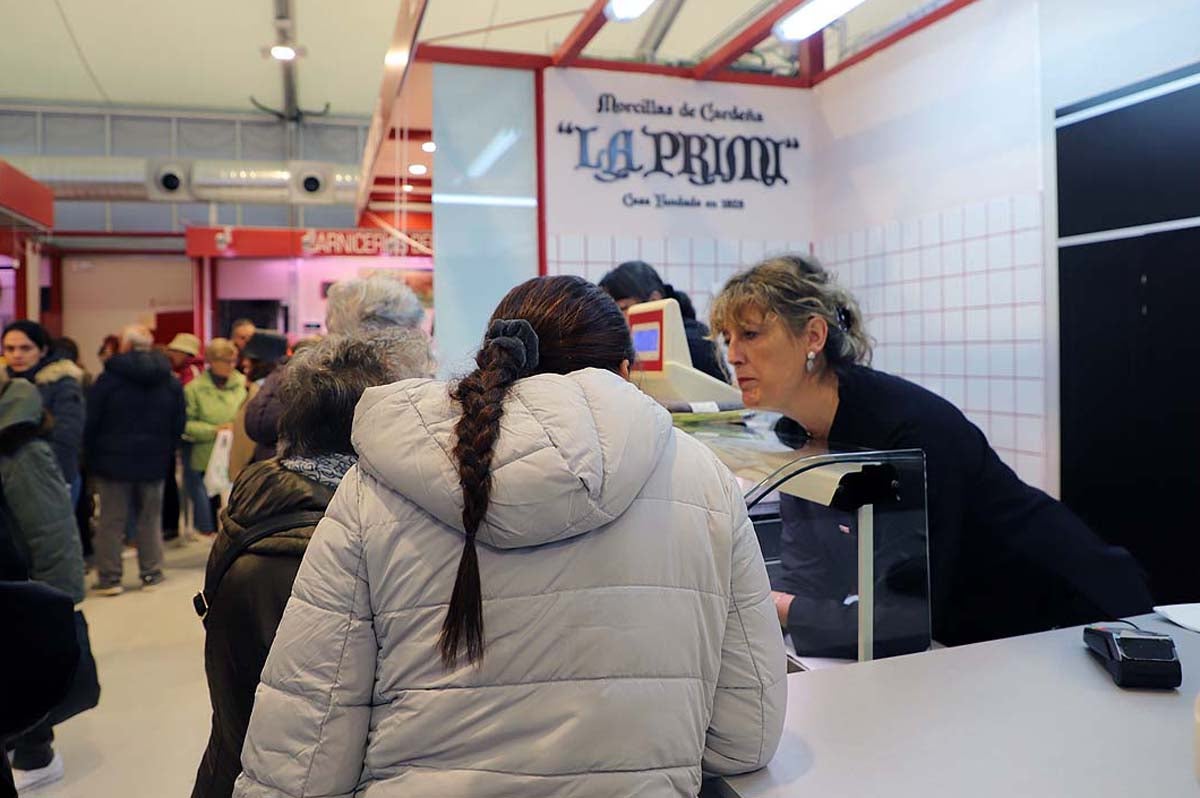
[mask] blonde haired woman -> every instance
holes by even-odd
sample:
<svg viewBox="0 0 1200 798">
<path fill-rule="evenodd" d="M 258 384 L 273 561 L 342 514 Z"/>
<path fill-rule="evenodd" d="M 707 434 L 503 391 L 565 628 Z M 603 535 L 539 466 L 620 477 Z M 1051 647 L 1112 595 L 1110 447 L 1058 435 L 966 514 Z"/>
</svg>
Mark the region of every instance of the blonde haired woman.
<svg viewBox="0 0 1200 798">
<path fill-rule="evenodd" d="M 1107 546 L 1065 506 L 1025 483 L 996 455 L 983 433 L 949 402 L 912 382 L 870 368 L 871 344 L 856 300 L 820 265 L 799 256 L 773 257 L 732 278 L 712 304 L 712 329 L 723 338 L 746 406 L 780 411 L 817 439 L 872 449 L 922 449 L 925 454 L 933 636 L 944 644 L 962 644 L 1149 611 L 1152 601 L 1138 565 L 1124 549 Z M 831 564 L 844 557 L 854 562 L 854 520 L 818 513 L 809 504 L 783 498 L 782 575 L 775 594 L 778 616 L 803 654 L 843 655 L 841 629 L 854 629 L 847 597 L 858 593 L 855 574 L 836 573 Z"/>
<path fill-rule="evenodd" d="M 203 479 L 219 430 L 231 429 L 237 413 L 247 396 L 246 378 L 236 370 L 238 350 L 229 339 L 217 338 L 211 341 L 206 349 L 207 369 L 184 388 L 187 416 L 184 438 L 192 444 L 185 473 L 186 488 L 193 505 L 193 527 L 199 532 L 212 535 L 216 530 L 214 515 Z"/>
</svg>

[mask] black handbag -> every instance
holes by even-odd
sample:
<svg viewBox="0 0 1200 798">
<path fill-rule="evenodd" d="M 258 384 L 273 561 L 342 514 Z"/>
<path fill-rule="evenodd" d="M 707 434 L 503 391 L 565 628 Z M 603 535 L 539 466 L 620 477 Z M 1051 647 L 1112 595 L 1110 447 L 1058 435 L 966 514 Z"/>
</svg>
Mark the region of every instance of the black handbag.
<svg viewBox="0 0 1200 798">
<path fill-rule="evenodd" d="M 101 691 L 96 663 L 91 648 L 87 622 L 81 611 L 75 611 L 74 616 L 75 633 L 79 649 L 79 657 L 70 688 L 66 696 L 49 714 L 48 721 L 51 725 L 57 725 L 98 705 Z"/>
<path fill-rule="evenodd" d="M 69 693 L 79 657 L 77 635 L 72 617 L 73 603 L 70 596 L 48 585 L 27 581 L 0 581 L 0 616 L 3 620 L 4 634 L 11 646 L 0 660 L 0 681 L 5 687 L 0 692 L 0 740 L 18 735 L 38 723 Z"/>
</svg>

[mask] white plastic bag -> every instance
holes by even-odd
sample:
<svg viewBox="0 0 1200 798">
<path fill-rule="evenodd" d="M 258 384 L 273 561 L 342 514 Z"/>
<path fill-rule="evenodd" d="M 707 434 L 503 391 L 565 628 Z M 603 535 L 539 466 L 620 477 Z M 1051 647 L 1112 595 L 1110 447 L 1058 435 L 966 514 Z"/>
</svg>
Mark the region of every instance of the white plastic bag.
<svg viewBox="0 0 1200 798">
<path fill-rule="evenodd" d="M 204 475 L 204 483 L 207 493 L 210 497 L 220 495 L 224 497 L 231 491 L 232 485 L 229 475 L 229 465 L 233 442 L 233 430 L 225 429 L 217 432 L 211 456 L 208 462 Z"/>
</svg>

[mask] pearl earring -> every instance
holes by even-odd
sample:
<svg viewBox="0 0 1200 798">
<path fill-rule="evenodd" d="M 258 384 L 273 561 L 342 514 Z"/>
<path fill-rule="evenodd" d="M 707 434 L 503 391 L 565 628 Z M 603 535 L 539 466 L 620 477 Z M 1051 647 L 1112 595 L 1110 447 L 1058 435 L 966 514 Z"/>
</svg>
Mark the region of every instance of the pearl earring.
<svg viewBox="0 0 1200 798">
<path fill-rule="evenodd" d="M 805 367 L 806 372 L 810 374 L 815 371 L 815 361 L 816 355 L 815 351 L 808 351 Z"/>
</svg>

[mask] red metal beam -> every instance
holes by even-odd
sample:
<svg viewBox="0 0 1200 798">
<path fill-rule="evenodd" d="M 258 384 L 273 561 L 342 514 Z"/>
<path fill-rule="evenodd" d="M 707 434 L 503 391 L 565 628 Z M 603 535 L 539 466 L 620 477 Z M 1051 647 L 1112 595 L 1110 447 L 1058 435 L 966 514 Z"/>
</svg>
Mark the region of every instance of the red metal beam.
<svg viewBox="0 0 1200 798">
<path fill-rule="evenodd" d="M 417 35 L 429 0 L 406 0 L 400 7 L 385 62 L 386 66 L 375 109 L 367 134 L 360 173 L 369 177 L 374 172 L 381 148 L 385 145 L 395 106 L 402 91 L 417 44 Z M 356 207 L 360 212 L 365 205 L 369 187 L 360 184 L 356 198 Z"/>
<path fill-rule="evenodd" d="M 825 47 L 823 31 L 819 31 L 801 42 L 797 56 L 797 62 L 800 74 L 811 86 L 813 76 L 820 74 L 824 71 L 824 59 Z"/>
<path fill-rule="evenodd" d="M 407 136 L 410 141 L 418 141 L 432 138 L 432 131 L 428 129 L 411 128 L 407 130 Z M 390 127 L 388 133 L 388 140 L 394 140 L 401 138 L 402 130 L 398 128 Z"/>
<path fill-rule="evenodd" d="M 547 257 L 547 237 L 545 190 L 544 93 L 544 69 L 534 73 L 535 100 L 535 155 L 538 241 L 538 276 L 545 276 L 548 270 Z"/>
<path fill-rule="evenodd" d="M 593 0 L 593 2 L 561 44 L 552 57 L 552 63 L 556 66 L 566 66 L 571 65 L 608 21 L 604 11 L 608 0 Z"/>
<path fill-rule="evenodd" d="M 112 231 L 56 230 L 49 234 L 53 237 L 116 238 L 183 238 L 186 233 L 171 231 L 160 232 L 140 231 L 130 231 L 126 232 Z"/>
<path fill-rule="evenodd" d="M 397 202 L 404 201 L 412 203 L 427 203 L 432 202 L 432 195 L 427 193 L 403 192 L 394 192 L 372 191 L 367 202 Z"/>
<path fill-rule="evenodd" d="M 372 192 L 378 188 L 395 188 L 396 185 L 411 184 L 417 188 L 433 188 L 433 178 L 393 178 L 389 175 L 377 175 L 371 185 Z"/>
<path fill-rule="evenodd" d="M 812 83 L 816 85 L 922 30 L 975 2 L 975 0 L 954 0 L 925 16 L 916 20 L 876 43 L 834 66 L 813 76 Z"/>
<path fill-rule="evenodd" d="M 551 57 L 545 55 L 495 50 L 484 50 L 449 46 L 421 44 L 416 51 L 416 60 L 423 62 L 520 69 L 542 69 L 552 65 Z"/>
<path fill-rule="evenodd" d="M 712 75 L 724 69 L 736 61 L 739 57 L 769 36 L 775 24 L 806 0 L 782 0 L 777 5 L 757 19 L 744 30 L 735 36 L 692 70 L 692 77 L 698 80 L 710 79 Z"/>
<path fill-rule="evenodd" d="M 514 69 L 540 70 L 553 66 L 549 56 L 505 51 L 494 51 L 452 47 L 432 47 L 422 45 L 417 54 L 417 60 L 435 63 L 444 63 Z M 576 58 L 570 68 L 601 70 L 628 73 L 652 74 L 689 79 L 695 79 L 692 68 L 649 63 L 589 58 Z M 727 70 L 708 76 L 707 81 L 774 86 L 789 88 L 805 88 L 809 86 L 807 78 L 800 76 L 789 77 L 756 72 Z"/>
<path fill-rule="evenodd" d="M 5 161 L 0 160 L 0 217 L 10 216 L 32 227 L 44 230 L 52 228 L 54 219 L 54 200 L 52 188 L 38 182 Z"/>
</svg>

